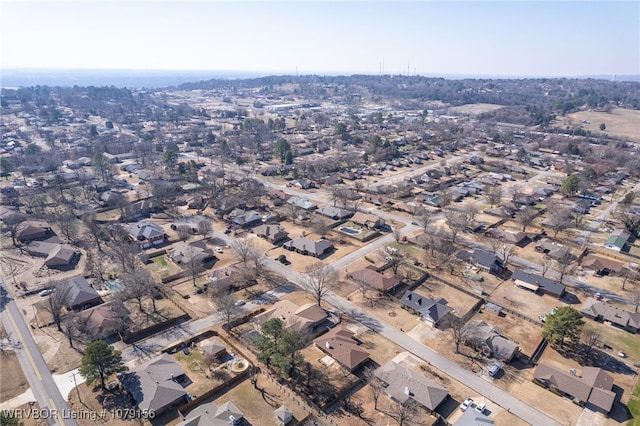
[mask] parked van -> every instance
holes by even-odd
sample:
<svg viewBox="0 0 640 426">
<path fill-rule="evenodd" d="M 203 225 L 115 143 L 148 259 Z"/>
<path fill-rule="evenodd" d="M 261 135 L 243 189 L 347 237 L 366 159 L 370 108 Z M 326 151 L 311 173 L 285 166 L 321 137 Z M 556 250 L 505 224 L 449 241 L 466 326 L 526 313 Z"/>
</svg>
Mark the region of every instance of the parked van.
<svg viewBox="0 0 640 426">
<path fill-rule="evenodd" d="M 493 364 L 489 370 L 488 374 L 492 377 L 495 377 L 501 369 L 501 366 L 498 364 Z"/>
</svg>

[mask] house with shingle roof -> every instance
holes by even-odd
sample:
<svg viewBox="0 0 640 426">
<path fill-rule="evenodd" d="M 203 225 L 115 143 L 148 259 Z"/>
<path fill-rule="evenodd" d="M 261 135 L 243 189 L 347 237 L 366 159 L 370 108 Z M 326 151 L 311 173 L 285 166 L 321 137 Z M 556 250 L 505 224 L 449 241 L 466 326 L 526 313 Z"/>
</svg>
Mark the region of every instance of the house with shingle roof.
<svg viewBox="0 0 640 426">
<path fill-rule="evenodd" d="M 613 232 L 605 242 L 604 247 L 608 249 L 616 251 L 620 251 L 624 250 L 625 246 L 626 246 L 631 235 L 627 230 L 623 229 L 618 229 Z"/>
<path fill-rule="evenodd" d="M 581 263 L 581 267 L 584 269 L 592 270 L 599 274 L 606 274 L 610 272 L 619 273 L 623 268 L 623 264 L 612 259 L 603 256 L 599 256 L 590 252 L 589 254 L 582 259 Z"/>
<path fill-rule="evenodd" d="M 562 298 L 566 289 L 565 285 L 559 283 L 546 277 L 531 273 L 518 269 L 512 273 L 512 278 L 516 286 L 530 290 L 534 292 L 538 292 L 551 295 L 558 298 Z"/>
<path fill-rule="evenodd" d="M 320 257 L 334 248 L 333 244 L 328 239 L 322 239 L 315 241 L 305 237 L 301 237 L 290 240 L 284 243 L 282 247 L 290 251 L 295 251 L 301 254 L 317 257 Z"/>
<path fill-rule="evenodd" d="M 199 241 L 188 243 L 185 241 L 177 244 L 173 249 L 169 251 L 169 256 L 171 260 L 180 265 L 188 265 L 198 263 L 205 263 L 214 259 L 215 257 L 213 251 L 207 247 L 204 241 Z"/>
<path fill-rule="evenodd" d="M 229 401 L 217 406 L 214 402 L 205 403 L 193 409 L 182 421 L 175 426 L 235 426 L 244 424 L 244 415 L 233 402 Z"/>
<path fill-rule="evenodd" d="M 464 338 L 464 343 L 481 351 L 486 355 L 505 362 L 510 362 L 519 351 L 519 347 L 516 343 L 501 335 L 500 329 L 481 320 L 475 320 L 468 323 L 465 329 Z"/>
<path fill-rule="evenodd" d="M 505 269 L 502 261 L 494 254 L 488 251 L 480 249 L 475 249 L 471 253 L 464 251 L 459 252 L 457 256 L 460 260 L 466 261 L 492 274 L 497 275 L 501 274 Z"/>
<path fill-rule="evenodd" d="M 344 368 L 352 372 L 369 359 L 369 353 L 360 347 L 357 340 L 354 337 L 356 334 L 341 325 L 332 329 L 323 335 L 315 339 L 313 343 L 323 352 L 328 355 Z"/>
<path fill-rule="evenodd" d="M 340 220 L 345 219 L 352 216 L 353 212 L 349 211 L 349 210 L 333 206 L 326 206 L 317 210 L 316 213 L 334 220 Z"/>
<path fill-rule="evenodd" d="M 597 300 L 593 298 L 587 298 L 581 307 L 580 312 L 585 316 L 599 322 L 608 322 L 616 326 L 632 333 L 637 333 L 640 329 L 640 313 L 631 312 L 619 308 L 615 306 L 602 301 Z"/>
<path fill-rule="evenodd" d="M 564 370 L 546 363 L 540 363 L 534 373 L 534 381 L 569 398 L 574 402 L 582 406 L 586 406 L 595 411 L 600 411 L 608 414 L 611 410 L 617 394 L 611 390 L 613 386 L 613 378 L 601 369 L 594 367 L 584 367 L 581 376 L 573 375 L 566 369 Z"/>
<path fill-rule="evenodd" d="M 367 283 L 374 289 L 384 293 L 392 290 L 402 283 L 402 278 L 394 274 L 385 274 L 378 272 L 376 267 L 373 265 L 367 265 L 365 268 L 349 273 L 350 278 L 356 281 Z"/>
<path fill-rule="evenodd" d="M 113 335 L 119 332 L 123 332 L 129 320 L 128 316 L 122 317 L 127 308 L 123 306 L 124 312 L 114 312 L 112 302 L 108 302 L 83 311 L 78 314 L 79 318 L 79 323 L 82 324 L 82 331 L 90 334 L 94 338 L 103 339 Z"/>
<path fill-rule="evenodd" d="M 157 415 L 186 402 L 186 391 L 178 381 L 185 373 L 181 366 L 168 354 L 162 354 L 119 376 L 124 389 L 128 391 L 137 403 L 139 409 L 148 412 L 153 412 Z"/>
<path fill-rule="evenodd" d="M 425 376 L 411 369 L 392 360 L 375 371 L 375 375 L 385 384 L 384 391 L 393 399 L 404 404 L 407 400 L 412 399 L 430 412 L 434 412 L 448 396 L 448 391 Z"/>
<path fill-rule="evenodd" d="M 297 331 L 304 335 L 311 334 L 316 331 L 318 326 L 322 324 L 327 318 L 326 312 L 319 306 L 313 303 L 306 304 L 300 307 L 288 300 L 282 300 L 274 304 L 272 308 L 254 317 L 254 326 L 259 331 L 264 323 L 273 318 L 279 318 L 283 323 L 285 329 Z"/>
<path fill-rule="evenodd" d="M 62 292 L 65 303 L 69 309 L 80 310 L 103 303 L 98 293 L 83 276 L 76 276 L 60 282 L 56 287 L 56 291 Z"/>
<path fill-rule="evenodd" d="M 418 294 L 412 291 L 407 290 L 400 300 L 401 303 L 404 308 L 417 313 L 421 316 L 422 320 L 433 327 L 437 327 L 440 321 L 448 315 L 452 313 L 453 309 L 447 306 L 447 302 L 443 297 L 436 300 L 429 299 Z"/>
<path fill-rule="evenodd" d="M 140 221 L 129 225 L 129 232 L 131 236 L 141 249 L 146 249 L 151 247 L 160 245 L 165 242 L 165 238 L 166 236 L 162 227 L 156 223 L 145 221 Z"/>
<path fill-rule="evenodd" d="M 373 229 L 381 227 L 385 225 L 385 221 L 381 218 L 376 215 L 360 212 L 356 212 L 352 218 L 351 221 L 356 224 L 364 227 L 368 229 Z"/>
<path fill-rule="evenodd" d="M 15 235 L 18 240 L 24 242 L 43 239 L 52 234 L 53 232 L 50 225 L 44 221 L 28 220 L 23 222 L 16 227 L 16 231 Z"/>
<path fill-rule="evenodd" d="M 273 244 L 275 244 L 288 238 L 288 232 L 283 228 L 279 225 L 273 224 L 265 224 L 257 226 L 252 231 L 259 237 L 267 240 Z"/>
</svg>

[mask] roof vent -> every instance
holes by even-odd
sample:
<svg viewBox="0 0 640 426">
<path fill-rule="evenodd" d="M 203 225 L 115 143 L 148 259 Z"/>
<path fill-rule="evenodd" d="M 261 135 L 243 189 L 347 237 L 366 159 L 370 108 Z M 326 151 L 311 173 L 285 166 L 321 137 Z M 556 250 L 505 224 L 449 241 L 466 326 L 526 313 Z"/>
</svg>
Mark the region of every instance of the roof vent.
<svg viewBox="0 0 640 426">
<path fill-rule="evenodd" d="M 325 345 L 327 349 L 332 349 L 331 345 L 329 341 L 327 341 Z"/>
<path fill-rule="evenodd" d="M 411 394 L 409 387 L 405 387 L 404 390 L 405 395 L 410 396 Z"/>
</svg>

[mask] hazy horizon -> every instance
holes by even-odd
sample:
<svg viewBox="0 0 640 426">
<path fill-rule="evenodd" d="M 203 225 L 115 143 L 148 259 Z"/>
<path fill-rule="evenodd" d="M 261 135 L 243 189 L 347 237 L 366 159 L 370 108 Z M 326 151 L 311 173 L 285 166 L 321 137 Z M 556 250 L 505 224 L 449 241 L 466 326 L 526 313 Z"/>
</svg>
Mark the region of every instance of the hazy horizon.
<svg viewBox="0 0 640 426">
<path fill-rule="evenodd" d="M 478 76 L 511 78 L 604 76 L 640 74 L 640 3 L 633 1 L 502 2 L 422 1 L 405 2 L 324 1 L 248 2 L 210 1 L 186 2 L 152 1 L 63 2 L 26 0 L 2 2 L 0 67 L 4 70 L 117 70 L 139 71 L 241 73 L 303 75 L 401 74 L 431 76 Z"/>
</svg>

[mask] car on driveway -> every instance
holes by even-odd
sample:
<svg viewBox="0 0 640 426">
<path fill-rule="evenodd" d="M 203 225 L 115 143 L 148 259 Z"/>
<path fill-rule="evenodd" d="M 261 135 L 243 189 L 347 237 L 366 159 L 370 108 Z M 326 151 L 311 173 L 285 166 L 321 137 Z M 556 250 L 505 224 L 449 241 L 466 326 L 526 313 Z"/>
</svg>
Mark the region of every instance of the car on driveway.
<svg viewBox="0 0 640 426">
<path fill-rule="evenodd" d="M 223 251 L 221 247 L 215 247 L 215 251 L 218 253 L 223 253 Z"/>
<path fill-rule="evenodd" d="M 498 364 L 493 364 L 490 368 L 488 372 L 489 376 L 494 377 L 498 374 L 501 369 L 501 366 Z"/>
<path fill-rule="evenodd" d="M 241 300 L 236 301 L 234 304 L 236 306 L 240 306 L 245 305 L 245 301 L 241 299 Z"/>
<path fill-rule="evenodd" d="M 486 404 L 484 402 L 477 405 L 476 404 L 475 410 L 480 413 L 484 413 L 486 406 Z"/>
<path fill-rule="evenodd" d="M 53 289 L 47 289 L 40 291 L 39 294 L 42 297 L 49 295 L 52 293 L 53 293 Z"/>
<path fill-rule="evenodd" d="M 467 398 L 460 406 L 460 408 L 463 412 L 467 410 L 473 403 L 473 399 L 471 398 Z"/>
</svg>

